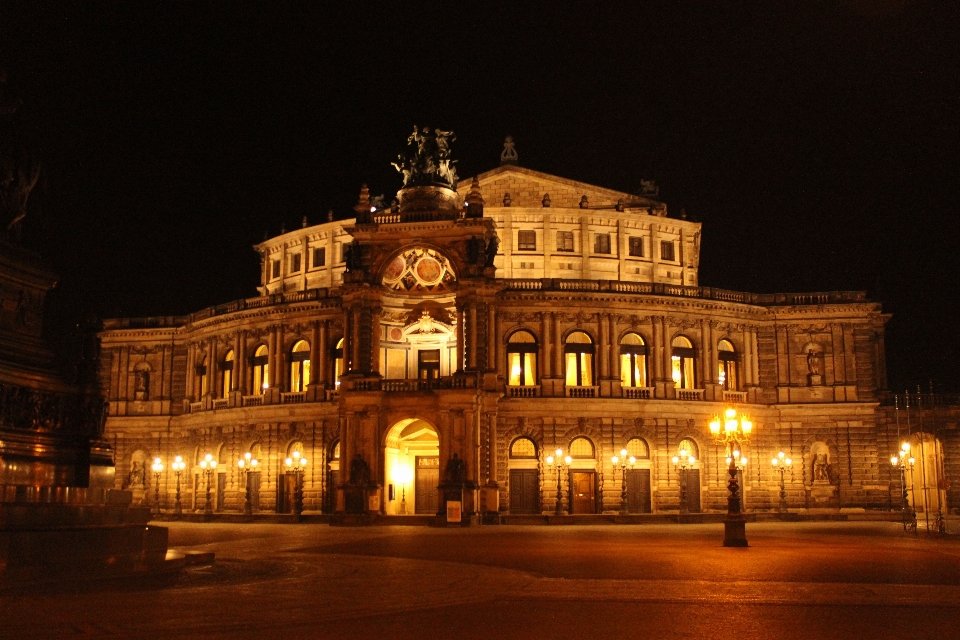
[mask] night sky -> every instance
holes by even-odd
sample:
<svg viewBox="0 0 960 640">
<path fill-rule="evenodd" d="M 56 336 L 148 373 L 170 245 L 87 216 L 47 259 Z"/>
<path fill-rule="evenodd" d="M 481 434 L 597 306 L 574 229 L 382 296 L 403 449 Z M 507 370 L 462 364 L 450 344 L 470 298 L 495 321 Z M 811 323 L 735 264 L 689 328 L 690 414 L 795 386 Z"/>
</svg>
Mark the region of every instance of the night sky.
<svg viewBox="0 0 960 640">
<path fill-rule="evenodd" d="M 23 103 L 20 114 L 43 161 L 44 176 L 31 201 L 24 242 L 37 247 L 61 278 L 49 301 L 50 342 L 67 354 L 81 317 L 174 315 L 257 294 L 258 258 L 251 245 L 307 220 L 350 217 L 361 183 L 389 197 L 401 186 L 391 163 L 415 123 L 456 131 L 453 152 L 462 178 L 496 167 L 504 136 L 513 135 L 524 167 L 634 193 L 643 178 L 656 178 L 673 217 L 682 209 L 704 225 L 700 279 L 702 285 L 757 292 L 867 290 L 894 317 L 887 326 L 888 371 L 892 388 L 960 390 L 958 195 L 960 180 L 960 27 L 957 4 L 873 0 L 833 3 L 741 3 L 688 3 L 622 11 L 597 2 L 561 12 L 559 4 L 518 8 L 516 3 L 76 2 L 0 2 L 0 64 Z"/>
</svg>

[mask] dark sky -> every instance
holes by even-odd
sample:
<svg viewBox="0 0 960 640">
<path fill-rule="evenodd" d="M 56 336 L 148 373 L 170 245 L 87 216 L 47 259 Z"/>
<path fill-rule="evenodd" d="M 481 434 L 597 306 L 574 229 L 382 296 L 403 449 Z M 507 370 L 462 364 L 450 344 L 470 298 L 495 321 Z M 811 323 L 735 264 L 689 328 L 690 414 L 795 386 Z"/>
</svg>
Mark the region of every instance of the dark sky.
<svg viewBox="0 0 960 640">
<path fill-rule="evenodd" d="M 251 245 L 285 228 L 322 220 L 327 208 L 346 218 L 364 181 L 374 194 L 396 192 L 400 178 L 390 166 L 414 123 L 453 129 L 461 177 L 495 167 L 505 134 L 514 135 L 522 166 L 633 193 L 643 178 L 655 178 L 674 216 L 683 208 L 703 225 L 701 284 L 756 292 L 866 289 L 892 315 L 887 340 L 890 385 L 960 390 L 958 187 L 960 183 L 960 22 L 956 4 L 874 0 L 833 3 L 670 3 L 623 12 L 595 2 L 570 11 L 552 2 L 536 9 L 520 3 L 56 2 L 0 2 L 0 66 L 7 68 L 46 171 L 24 231 L 62 278 L 49 303 L 53 342 L 66 346 L 70 326 L 86 314 L 109 316 L 179 315 L 256 293 L 259 266 Z"/>
</svg>

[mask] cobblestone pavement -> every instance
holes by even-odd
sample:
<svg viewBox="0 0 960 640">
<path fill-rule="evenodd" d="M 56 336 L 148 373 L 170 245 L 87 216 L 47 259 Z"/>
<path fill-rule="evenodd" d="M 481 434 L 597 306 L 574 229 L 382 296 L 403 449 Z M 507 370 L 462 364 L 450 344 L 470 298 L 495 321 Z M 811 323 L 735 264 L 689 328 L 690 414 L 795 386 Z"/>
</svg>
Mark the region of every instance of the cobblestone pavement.
<svg viewBox="0 0 960 640">
<path fill-rule="evenodd" d="M 495 526 L 449 529 L 413 527 L 342 528 L 318 525 L 216 524 L 170 523 L 171 547 L 217 552 L 215 565 L 187 570 L 175 576 L 143 576 L 127 581 L 48 581 L 41 585 L 9 585 L 0 591 L 0 638 L 118 637 L 297 638 L 382 637 L 391 638 L 488 638 L 694 637 L 699 638 L 960 637 L 960 539 L 905 534 L 897 523 L 758 523 L 747 526 L 751 548 L 722 548 L 722 525 L 569 526 L 539 527 Z"/>
</svg>

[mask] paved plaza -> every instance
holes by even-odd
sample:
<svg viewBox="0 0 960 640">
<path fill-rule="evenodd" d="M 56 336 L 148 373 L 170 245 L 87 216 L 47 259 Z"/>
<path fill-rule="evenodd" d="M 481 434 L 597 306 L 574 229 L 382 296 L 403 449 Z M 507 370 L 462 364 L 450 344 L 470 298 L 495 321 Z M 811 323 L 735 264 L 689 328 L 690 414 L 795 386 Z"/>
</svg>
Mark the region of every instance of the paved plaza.
<svg viewBox="0 0 960 640">
<path fill-rule="evenodd" d="M 314 525 L 169 523 L 171 548 L 216 552 L 213 566 L 190 568 L 175 576 L 150 576 L 108 581 L 52 580 L 42 585 L 4 585 L 0 591 L 0 636 L 14 638 L 120 637 L 125 638 L 454 638 L 593 638 L 597 637 L 760 638 L 951 638 L 960 636 L 960 538 L 904 533 L 898 523 L 758 523 L 748 525 L 749 549 L 722 548 L 722 525 L 554 526 L 476 526 L 468 528 L 388 527 L 337 527 Z"/>
</svg>

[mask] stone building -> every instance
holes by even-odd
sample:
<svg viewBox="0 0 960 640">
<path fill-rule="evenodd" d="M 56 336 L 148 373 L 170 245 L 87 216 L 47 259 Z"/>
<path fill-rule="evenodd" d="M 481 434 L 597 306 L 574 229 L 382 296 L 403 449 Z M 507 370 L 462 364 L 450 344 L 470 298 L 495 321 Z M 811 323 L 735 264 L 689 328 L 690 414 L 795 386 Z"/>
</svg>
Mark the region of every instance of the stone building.
<svg viewBox="0 0 960 640">
<path fill-rule="evenodd" d="M 298 508 L 329 513 L 436 514 L 455 498 L 466 512 L 599 514 L 726 510 L 727 451 L 712 438 L 707 424 L 730 407 L 754 423 L 753 437 L 743 446 L 742 491 L 747 511 L 781 508 L 780 476 L 770 461 L 781 451 L 794 462 L 783 477 L 789 509 L 891 509 L 899 504 L 899 477 L 889 463 L 889 448 L 897 443 L 879 406 L 885 383 L 884 328 L 888 316 L 862 292 L 756 294 L 699 286 L 700 223 L 670 216 L 652 188 L 637 196 L 521 168 L 507 146 L 500 166 L 457 184 L 444 132 L 411 135 L 411 152 L 401 163 L 405 183 L 390 206 L 372 202 L 363 188 L 352 219 L 332 220 L 284 233 L 255 246 L 263 264 L 257 295 L 178 317 L 109 320 L 101 333 L 101 378 L 110 409 L 105 431 L 116 452 L 117 484 L 143 490 L 152 501 L 154 476 L 142 472 L 156 456 L 167 464 L 159 477 L 161 506 L 173 509 L 178 485 L 183 510 L 208 507 L 211 511 L 289 512 Z M 179 477 L 170 467 L 177 455 L 186 463 Z M 287 461 L 306 460 L 299 475 Z"/>
</svg>

